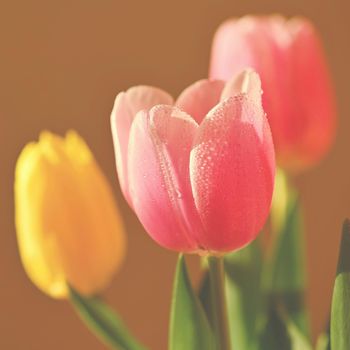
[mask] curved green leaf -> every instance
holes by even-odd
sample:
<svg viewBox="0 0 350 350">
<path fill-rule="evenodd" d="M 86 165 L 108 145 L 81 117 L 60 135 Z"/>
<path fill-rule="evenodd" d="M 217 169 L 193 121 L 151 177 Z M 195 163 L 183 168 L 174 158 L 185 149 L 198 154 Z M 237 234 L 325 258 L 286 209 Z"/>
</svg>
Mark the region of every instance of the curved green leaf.
<svg viewBox="0 0 350 350">
<path fill-rule="evenodd" d="M 284 309 L 273 303 L 269 303 L 268 317 L 265 328 L 261 334 L 259 350 L 271 350 L 275 349 L 282 350 L 311 350 L 312 348 L 309 341 L 296 325 L 288 316 Z"/>
<path fill-rule="evenodd" d="M 316 350 L 330 350 L 330 341 L 329 334 L 325 333 L 323 333 L 318 337 L 316 345 Z"/>
<path fill-rule="evenodd" d="M 343 225 L 342 236 L 336 277 L 333 294 L 331 316 L 331 350 L 350 350 L 350 224 L 349 220 L 346 220 Z"/>
<path fill-rule="evenodd" d="M 286 318 L 285 321 L 287 328 L 288 333 L 291 340 L 292 347 L 290 348 L 293 350 L 312 350 L 311 344 L 304 334 L 300 331 L 300 329 L 297 324 L 294 323 L 293 320 Z"/>
<path fill-rule="evenodd" d="M 259 328 L 262 324 L 264 303 L 261 285 L 262 256 L 259 241 L 255 240 L 254 242 L 237 252 L 227 254 L 224 259 L 226 280 L 226 287 L 227 309 L 229 324 L 231 344 L 232 349 L 253 350 L 258 348 L 258 338 Z M 199 292 L 200 298 L 210 322 L 213 323 L 212 317 L 209 274 L 206 272 L 203 277 Z"/>
<path fill-rule="evenodd" d="M 98 297 L 91 297 L 87 298 L 82 296 L 76 291 L 70 287 L 70 300 L 74 308 L 80 317 L 91 331 L 97 335 L 102 341 L 113 349 L 126 350 L 146 350 L 146 348 L 139 344 L 131 335 L 117 314 L 113 311 Z"/>
<path fill-rule="evenodd" d="M 262 257 L 259 241 L 255 240 L 251 244 L 237 252 L 229 254 L 225 257 L 226 287 L 226 292 L 228 308 L 228 313 L 231 335 L 232 349 L 239 349 L 252 350 L 257 348 L 258 340 L 257 335 L 262 319 L 263 305 L 263 297 L 261 287 L 261 279 Z"/>
<path fill-rule="evenodd" d="M 212 328 L 214 326 L 213 322 L 213 313 L 211 300 L 211 296 L 210 279 L 208 271 L 205 271 L 202 278 L 199 288 L 199 298 L 206 314 L 208 320 Z"/>
<path fill-rule="evenodd" d="M 213 334 L 201 304 L 192 288 L 187 270 L 184 256 L 180 253 L 177 265 L 174 283 L 173 292 L 170 326 L 169 345 L 169 350 L 182 350 L 186 349 L 191 350 L 215 350 Z"/>
<path fill-rule="evenodd" d="M 302 218 L 299 201 L 295 191 L 289 188 L 287 205 L 284 219 L 281 225 L 281 230 L 278 234 L 271 260 L 265 266 L 265 270 L 263 275 L 264 281 L 264 287 L 268 295 L 284 305 L 288 313 L 289 318 L 296 324 L 305 336 L 309 336 L 309 329 L 304 300 L 305 282 L 305 270 L 304 247 L 302 224 Z"/>
<path fill-rule="evenodd" d="M 268 289 L 275 293 L 296 292 L 303 291 L 305 287 L 304 254 L 302 231 L 302 221 L 299 200 L 295 194 L 291 194 L 288 201 L 285 219 L 281 230 L 278 234 L 277 240 L 269 271 L 265 277 L 267 278 L 266 283 Z"/>
<path fill-rule="evenodd" d="M 276 350 L 274 349 L 283 350 L 291 350 L 292 348 L 291 340 L 289 336 L 287 328 L 283 320 L 278 312 L 276 306 L 269 302 L 269 306 L 267 310 L 267 318 L 265 326 L 260 335 L 259 344 L 261 345 L 257 348 L 260 350 Z"/>
</svg>

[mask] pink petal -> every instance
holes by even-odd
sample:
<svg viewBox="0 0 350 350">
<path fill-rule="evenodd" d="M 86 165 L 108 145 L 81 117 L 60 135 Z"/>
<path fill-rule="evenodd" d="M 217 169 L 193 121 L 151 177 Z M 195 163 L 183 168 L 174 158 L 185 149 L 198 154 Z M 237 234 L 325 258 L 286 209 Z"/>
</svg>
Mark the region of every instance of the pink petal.
<svg viewBox="0 0 350 350">
<path fill-rule="evenodd" d="M 213 41 L 210 71 L 210 78 L 229 80 L 244 67 L 252 67 L 260 76 L 262 82 L 263 96 L 263 105 L 268 117 L 272 131 L 279 164 L 286 169 L 293 171 L 298 171 L 317 162 L 327 151 L 334 138 L 336 122 L 335 100 L 321 44 L 315 29 L 311 23 L 306 20 L 297 18 L 289 20 L 279 16 L 260 17 L 248 16 L 241 19 L 227 21 L 218 30 Z"/>
<path fill-rule="evenodd" d="M 136 114 L 140 110 L 152 108 L 154 105 L 163 103 L 166 104 L 172 104 L 173 100 L 171 96 L 165 92 L 157 88 L 146 86 L 137 86 L 131 88 L 125 92 L 122 92 L 117 95 L 111 115 L 111 123 L 112 133 L 115 151 L 117 169 L 120 185 L 123 193 L 130 206 L 132 206 L 131 199 L 129 193 L 128 185 L 127 166 L 126 167 L 130 127 Z"/>
<path fill-rule="evenodd" d="M 275 60 L 284 59 L 280 52 L 280 47 L 287 46 L 290 39 L 289 34 L 285 27 L 285 19 L 279 16 L 262 17 L 250 16 L 246 16 L 240 19 L 234 19 L 224 22 L 218 29 L 214 37 L 212 47 L 209 77 L 213 79 L 222 79 L 226 81 L 235 76 L 245 68 L 250 67 L 255 70 L 260 74 L 265 72 L 268 77 L 270 73 L 274 74 L 276 68 L 283 72 L 284 67 L 277 67 L 273 64 Z M 261 68 L 265 69 L 261 73 Z"/>
<path fill-rule="evenodd" d="M 288 24 L 291 35 L 293 39 L 289 49 L 293 78 L 293 82 L 294 104 L 298 106 L 289 123 L 290 127 L 285 129 L 286 134 L 285 137 L 293 147 L 291 154 L 286 154 L 285 158 L 295 166 L 304 167 L 315 163 L 327 152 L 334 138 L 336 122 L 336 116 L 335 99 L 332 85 L 320 40 L 312 24 L 303 19 L 292 19 Z M 285 164 L 286 167 L 291 164 Z"/>
<path fill-rule="evenodd" d="M 130 192 L 133 202 L 134 209 L 139 219 L 152 238 L 161 245 L 172 250 L 183 251 L 192 251 L 198 249 L 198 239 L 201 235 L 201 224 L 195 208 L 189 178 L 189 157 L 192 144 L 198 125 L 189 115 L 175 107 L 164 105 L 159 105 L 151 109 L 149 113 L 141 111 L 136 117 L 132 126 L 130 135 L 128 168 Z"/>
<path fill-rule="evenodd" d="M 248 16 L 240 19 L 229 20 L 223 23 L 218 29 L 214 37 L 211 54 L 209 77 L 213 79 L 222 79 L 227 81 L 238 74 L 241 71 L 247 67 L 257 68 L 257 60 L 254 54 L 257 50 L 258 45 L 261 45 L 264 41 L 258 40 L 262 37 L 256 37 L 255 33 L 258 26 L 262 26 L 252 17 Z M 262 31 L 258 30 L 260 36 L 264 35 Z"/>
<path fill-rule="evenodd" d="M 246 93 L 226 100 L 213 109 L 202 122 L 195 138 L 190 160 L 190 175 L 194 200 L 204 227 L 211 250 L 218 251 L 228 251 L 240 248 L 252 241 L 261 229 L 269 213 L 274 181 L 275 164 L 273 143 L 268 123 L 260 104 L 252 100 Z"/>
<path fill-rule="evenodd" d="M 294 104 L 290 94 L 291 77 L 288 51 L 291 41 L 291 36 L 287 29 L 285 19 L 279 16 L 263 17 L 247 16 L 237 20 L 229 20 L 219 27 L 213 41 L 210 69 L 210 77 L 219 79 L 230 80 L 246 67 L 250 67 L 258 73 L 262 81 L 263 99 L 263 105 L 268 117 L 277 149 L 279 151 L 284 140 L 285 130 L 290 129 L 290 124 L 285 122 L 293 115 Z"/>
<path fill-rule="evenodd" d="M 221 96 L 221 100 L 226 99 L 238 94 L 243 93 L 250 95 L 253 100 L 258 101 L 261 105 L 261 96 L 262 92 L 261 87 L 261 82 L 258 74 L 254 70 L 250 69 L 244 69 L 244 70 L 227 82 L 222 92 Z"/>
<path fill-rule="evenodd" d="M 190 115 L 200 124 L 208 112 L 219 102 L 221 93 L 225 83 L 220 80 L 201 80 L 193 84 L 188 87 L 181 93 L 176 102 L 176 106 L 188 113 Z"/>
</svg>

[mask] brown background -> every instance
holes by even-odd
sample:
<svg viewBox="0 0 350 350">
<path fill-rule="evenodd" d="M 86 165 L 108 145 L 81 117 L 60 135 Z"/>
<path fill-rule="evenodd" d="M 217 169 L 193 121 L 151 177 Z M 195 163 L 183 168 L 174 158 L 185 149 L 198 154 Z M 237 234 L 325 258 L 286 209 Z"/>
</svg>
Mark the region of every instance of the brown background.
<svg viewBox="0 0 350 350">
<path fill-rule="evenodd" d="M 149 239 L 121 196 L 115 178 L 114 161 L 109 125 L 109 115 L 116 93 L 132 85 L 143 83 L 159 86 L 176 95 L 187 85 L 207 74 L 210 41 L 216 27 L 228 16 L 240 16 L 244 14 L 280 12 L 288 16 L 300 14 L 310 17 L 317 25 L 323 38 L 338 96 L 340 128 L 335 146 L 323 163 L 297 179 L 305 208 L 307 232 L 309 283 L 307 298 L 311 308 L 314 334 L 320 331 L 325 322 L 331 293 L 341 224 L 345 216 L 350 214 L 350 171 L 348 151 L 350 144 L 349 66 L 350 58 L 349 38 L 350 28 L 348 1 L 290 0 L 263 1 L 205 0 L 169 1 L 163 0 L 133 1 L 99 0 L 23 1 L 0 1 L 0 180 L 0 221 L 1 225 L 0 248 L 0 349 L 25 349 L 29 350 L 58 349 L 105 349 L 78 320 L 68 303 L 52 300 L 41 293 L 29 282 L 19 262 L 13 220 L 13 204 L 12 191 L 15 160 L 24 144 L 36 138 L 43 127 L 62 134 L 69 128 L 75 128 L 87 140 L 104 170 L 113 183 L 125 221 L 129 237 L 129 250 L 125 265 L 106 294 L 112 305 L 118 309 L 134 333 L 151 349 L 166 349 L 168 313 L 172 279 L 176 255 L 160 248 Z M 191 263 L 194 280 L 198 281 L 198 262 L 192 258 Z"/>
</svg>

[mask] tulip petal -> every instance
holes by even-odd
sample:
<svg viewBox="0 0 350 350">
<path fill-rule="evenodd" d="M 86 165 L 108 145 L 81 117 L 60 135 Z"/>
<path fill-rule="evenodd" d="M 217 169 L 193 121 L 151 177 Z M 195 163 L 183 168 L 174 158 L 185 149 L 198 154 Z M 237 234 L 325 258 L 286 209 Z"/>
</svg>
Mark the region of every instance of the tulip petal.
<svg viewBox="0 0 350 350">
<path fill-rule="evenodd" d="M 286 133 L 290 143 L 297 146 L 289 157 L 291 162 L 301 164 L 292 164 L 295 166 L 304 167 L 318 161 L 326 152 L 329 148 L 334 138 L 336 117 L 335 99 L 332 86 L 320 40 L 314 28 L 306 19 L 296 18 L 289 21 L 288 25 L 292 38 L 292 42 L 289 48 L 289 54 L 291 58 L 292 71 L 295 87 L 294 91 L 295 97 L 295 104 L 299 106 L 297 113 L 290 124 L 290 128 L 286 128 Z"/>
<path fill-rule="evenodd" d="M 148 113 L 144 111 L 139 113 L 134 120 L 130 134 L 128 170 L 130 191 L 133 201 L 134 210 L 143 225 L 152 238 L 161 245 L 170 249 L 181 251 L 193 251 L 198 248 L 197 237 L 200 237 L 201 227 L 199 218 L 195 208 L 189 178 L 189 157 L 194 135 L 198 127 L 197 123 L 187 114 L 176 107 L 165 105 L 154 106 Z"/>
<path fill-rule="evenodd" d="M 222 92 L 221 96 L 221 100 L 226 99 L 238 94 L 243 93 L 250 95 L 253 100 L 261 104 L 261 97 L 262 93 L 261 86 L 261 82 L 258 74 L 254 70 L 250 69 L 244 69 L 244 70 L 227 82 Z"/>
<path fill-rule="evenodd" d="M 317 162 L 328 150 L 334 138 L 336 123 L 336 116 L 335 99 L 320 40 L 314 27 L 309 21 L 299 18 L 287 20 L 279 15 L 265 17 L 253 16 L 247 16 L 237 20 L 230 20 L 221 25 L 215 35 L 212 48 L 210 71 L 210 78 L 229 80 L 245 67 L 252 67 L 260 75 L 264 92 L 263 103 L 273 134 L 279 164 L 289 171 L 297 172 Z"/>
<path fill-rule="evenodd" d="M 210 77 L 228 80 L 235 76 L 246 67 L 250 67 L 258 73 L 262 81 L 263 103 L 273 134 L 275 144 L 278 150 L 285 148 L 284 142 L 286 130 L 294 129 L 286 120 L 293 120 L 294 105 L 290 90 L 290 70 L 289 57 L 287 53 L 291 38 L 286 26 L 286 20 L 279 16 L 262 17 L 246 16 L 237 20 L 230 20 L 223 23 L 216 32 L 213 43 L 210 70 Z"/>
<path fill-rule="evenodd" d="M 289 47 L 290 36 L 285 26 L 286 19 L 276 15 L 277 16 L 263 17 L 246 16 L 240 19 L 229 20 L 223 23 L 218 29 L 214 37 L 211 56 L 210 71 L 209 76 L 214 79 L 230 80 L 245 68 L 250 67 L 255 70 L 260 74 L 266 74 L 272 84 L 275 77 L 276 69 L 283 74 L 285 65 L 275 67 L 277 63 L 283 64 L 284 56 L 280 53 L 281 48 Z M 264 79 L 262 79 L 264 88 Z"/>
<path fill-rule="evenodd" d="M 176 106 L 188 113 L 190 115 L 200 124 L 206 115 L 215 105 L 219 103 L 221 92 L 224 87 L 225 83 L 220 80 L 201 80 L 193 84 L 188 87 L 181 93 L 176 102 Z"/>
<path fill-rule="evenodd" d="M 18 239 L 22 260 L 29 276 L 38 287 L 53 297 L 62 298 L 67 296 L 67 282 L 85 296 L 94 294 L 105 288 L 124 257 L 125 241 L 124 233 L 111 191 L 106 180 L 96 164 L 90 151 L 84 142 L 74 133 L 70 132 L 65 139 L 46 132 L 41 134 L 39 142 L 26 147 L 19 158 L 16 169 L 15 193 L 16 197 L 16 223 Z"/>
<path fill-rule="evenodd" d="M 130 206 L 132 206 L 131 199 L 129 195 L 127 169 L 127 153 L 130 128 L 135 116 L 139 111 L 144 109 L 148 110 L 158 104 L 173 104 L 173 99 L 169 94 L 162 90 L 154 87 L 146 86 L 137 86 L 131 88 L 125 92 L 122 92 L 117 95 L 111 115 L 111 127 L 114 144 L 117 170 L 120 184 L 123 193 Z"/>
<path fill-rule="evenodd" d="M 16 167 L 15 187 L 16 223 L 17 238 L 21 257 L 25 270 L 32 281 L 43 291 L 56 298 L 62 298 L 66 297 L 68 292 L 64 273 L 61 265 L 54 235 L 49 232 L 44 232 L 41 219 L 42 211 L 42 203 L 41 199 L 46 196 L 44 194 L 50 187 L 46 175 L 49 170 L 49 165 L 45 157 L 39 150 L 37 144 L 31 143 L 24 148 L 18 160 Z"/>
<path fill-rule="evenodd" d="M 56 239 L 61 251 L 61 258 L 65 273 L 70 284 L 85 295 L 90 295 L 106 288 L 115 273 L 120 267 L 125 255 L 126 241 L 122 223 L 111 189 L 107 180 L 95 160 L 89 148 L 82 138 L 71 130 L 66 136 L 62 145 L 65 156 L 70 163 L 69 167 L 73 170 L 70 175 L 66 169 L 67 182 L 62 184 L 64 177 L 56 184 L 63 186 L 71 186 L 75 186 L 76 192 L 65 193 L 65 199 L 69 202 L 66 206 L 70 212 L 77 214 L 71 218 L 72 230 L 62 230 Z"/>
<path fill-rule="evenodd" d="M 241 71 L 247 67 L 251 67 L 256 70 L 256 60 L 254 56 L 255 46 L 264 44 L 265 40 L 261 41 L 261 37 L 256 38 L 256 35 L 262 36 L 264 33 L 260 30 L 256 30 L 260 22 L 256 21 L 253 17 L 247 16 L 238 20 L 236 19 L 229 20 L 223 23 L 218 29 L 214 36 L 211 57 L 209 77 L 217 79 L 222 79 L 226 81 L 232 79 Z M 266 60 L 266 57 L 261 56 Z"/>
<path fill-rule="evenodd" d="M 190 176 L 195 203 L 212 249 L 219 251 L 228 251 L 241 248 L 255 238 L 262 227 L 268 215 L 273 189 L 275 165 L 272 139 L 268 123 L 260 104 L 252 100 L 247 94 L 241 94 L 224 101 L 212 110 L 205 118 L 200 126 L 194 141 L 194 145 L 190 159 Z"/>
</svg>

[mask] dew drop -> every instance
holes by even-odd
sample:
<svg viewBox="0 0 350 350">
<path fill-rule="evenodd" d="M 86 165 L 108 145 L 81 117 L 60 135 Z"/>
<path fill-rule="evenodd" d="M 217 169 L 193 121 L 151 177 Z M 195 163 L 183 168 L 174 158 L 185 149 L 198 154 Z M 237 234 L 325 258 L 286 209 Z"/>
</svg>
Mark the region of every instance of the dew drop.
<svg viewBox="0 0 350 350">
<path fill-rule="evenodd" d="M 178 199 L 181 199 L 182 198 L 182 194 L 177 188 L 176 193 L 176 195 Z"/>
</svg>

